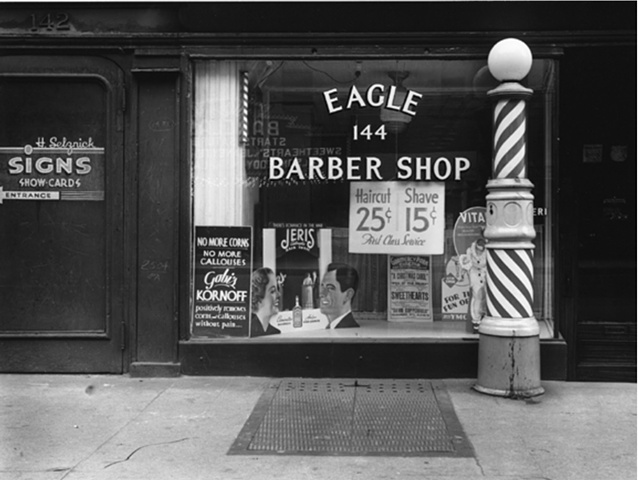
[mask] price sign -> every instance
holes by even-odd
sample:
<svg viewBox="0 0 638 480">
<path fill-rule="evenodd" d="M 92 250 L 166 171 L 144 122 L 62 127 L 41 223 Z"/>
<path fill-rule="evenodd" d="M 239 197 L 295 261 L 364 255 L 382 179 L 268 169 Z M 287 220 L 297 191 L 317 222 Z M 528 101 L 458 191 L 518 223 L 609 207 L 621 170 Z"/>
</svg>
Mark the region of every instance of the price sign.
<svg viewBox="0 0 638 480">
<path fill-rule="evenodd" d="M 407 254 L 416 255 L 441 255 L 444 251 L 445 187 L 442 182 L 352 182 L 350 188 L 349 253 Z"/>
</svg>

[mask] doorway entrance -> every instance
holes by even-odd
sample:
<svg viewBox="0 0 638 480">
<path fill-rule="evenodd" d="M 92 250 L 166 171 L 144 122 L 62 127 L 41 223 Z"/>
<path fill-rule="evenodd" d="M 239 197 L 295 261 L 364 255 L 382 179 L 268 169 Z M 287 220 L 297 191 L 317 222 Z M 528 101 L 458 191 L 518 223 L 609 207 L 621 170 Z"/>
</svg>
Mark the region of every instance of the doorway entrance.
<svg viewBox="0 0 638 480">
<path fill-rule="evenodd" d="M 60 372 L 121 373 L 123 369 L 122 260 L 122 201 L 123 135 L 119 120 L 122 74 L 115 64 L 102 58 L 9 56 L 0 59 L 0 225 L 0 369 L 5 372 Z"/>
<path fill-rule="evenodd" d="M 570 346 L 570 377 L 576 380 L 611 381 L 636 381 L 636 89 L 636 47 L 591 47 L 566 51 L 561 79 L 561 140 L 563 147 L 561 154 L 561 192 L 564 200 L 561 214 L 565 263 L 564 284 L 568 306 L 567 318 L 572 320 L 563 328 Z"/>
</svg>

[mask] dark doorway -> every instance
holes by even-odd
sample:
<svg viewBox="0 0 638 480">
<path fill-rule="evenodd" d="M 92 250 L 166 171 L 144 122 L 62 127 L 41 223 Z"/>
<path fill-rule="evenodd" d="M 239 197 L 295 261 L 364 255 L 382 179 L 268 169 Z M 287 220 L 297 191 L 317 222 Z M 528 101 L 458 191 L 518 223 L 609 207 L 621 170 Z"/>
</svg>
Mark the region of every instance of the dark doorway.
<svg viewBox="0 0 638 480">
<path fill-rule="evenodd" d="M 567 49 L 561 67 L 561 126 L 560 191 L 562 209 L 560 223 L 563 267 L 561 296 L 565 302 L 562 330 L 569 343 L 570 353 L 570 378 L 577 380 L 610 381 L 636 381 L 636 84 L 636 47 L 618 47 Z"/>
</svg>

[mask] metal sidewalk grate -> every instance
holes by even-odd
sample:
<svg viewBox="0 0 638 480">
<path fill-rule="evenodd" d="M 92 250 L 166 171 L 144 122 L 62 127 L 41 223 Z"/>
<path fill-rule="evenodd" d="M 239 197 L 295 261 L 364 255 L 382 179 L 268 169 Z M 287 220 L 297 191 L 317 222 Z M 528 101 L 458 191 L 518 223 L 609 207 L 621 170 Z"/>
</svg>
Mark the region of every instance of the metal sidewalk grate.
<svg viewBox="0 0 638 480">
<path fill-rule="evenodd" d="M 423 380 L 338 380 L 287 379 L 276 381 L 265 391 L 230 450 L 228 454 L 268 454 L 429 456 L 451 456 L 464 457 L 473 456 L 473 450 L 463 431 L 442 383 Z"/>
</svg>

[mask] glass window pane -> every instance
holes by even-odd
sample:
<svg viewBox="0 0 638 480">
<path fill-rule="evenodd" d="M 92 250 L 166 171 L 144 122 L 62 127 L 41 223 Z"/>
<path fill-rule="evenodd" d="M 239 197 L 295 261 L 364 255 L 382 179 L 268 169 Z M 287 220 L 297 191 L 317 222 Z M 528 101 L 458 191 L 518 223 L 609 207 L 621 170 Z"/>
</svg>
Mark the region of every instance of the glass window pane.
<svg viewBox="0 0 638 480">
<path fill-rule="evenodd" d="M 237 121 L 225 140 L 243 160 L 244 171 L 224 173 L 224 181 L 215 183 L 227 200 L 224 208 L 240 212 L 239 223 L 253 225 L 255 268 L 272 261 L 285 265 L 279 252 L 268 253 L 272 243 L 284 235 L 281 231 L 298 229 L 300 236 L 328 232 L 330 244 L 321 247 L 331 261 L 343 261 L 356 267 L 362 280 L 352 308 L 363 320 L 388 322 L 388 253 L 354 253 L 349 246 L 352 217 L 350 206 L 353 186 L 365 181 L 398 183 L 413 180 L 421 185 L 437 182 L 444 186 L 444 210 L 423 219 L 414 211 L 411 226 L 443 224 L 440 253 L 430 255 L 429 304 L 432 314 L 428 322 L 415 322 L 425 328 L 435 322 L 462 323 L 470 307 L 463 293 L 469 290 L 467 274 L 460 269 L 459 260 L 469 247 L 454 237 L 463 214 L 485 206 L 486 184 L 491 175 L 493 102 L 486 93 L 498 84 L 488 72 L 485 60 L 352 60 L 253 60 L 197 63 L 197 71 L 209 70 L 209 75 L 196 76 L 195 90 L 202 92 L 204 83 L 219 87 L 227 82 L 236 85 L 238 95 L 224 105 L 222 115 Z M 552 320 L 551 222 L 551 139 L 554 77 L 553 61 L 536 59 L 524 84 L 535 91 L 527 106 L 528 176 L 534 185 L 536 241 L 535 262 L 535 314 L 539 320 Z M 319 275 L 327 260 L 319 252 L 296 271 L 288 262 L 279 305 L 284 311 L 291 311 L 308 275 Z M 203 186 L 215 181 L 216 175 L 196 173 L 206 161 L 204 154 L 195 154 L 195 205 L 205 195 Z M 220 120 L 198 116 L 195 125 L 196 142 Z M 374 228 L 398 213 L 383 210 L 370 217 L 364 228 Z M 223 64 L 234 67 L 232 73 L 210 70 Z M 445 300 L 458 294 L 457 302 Z M 244 196 L 236 195 L 239 184 Z"/>
</svg>

